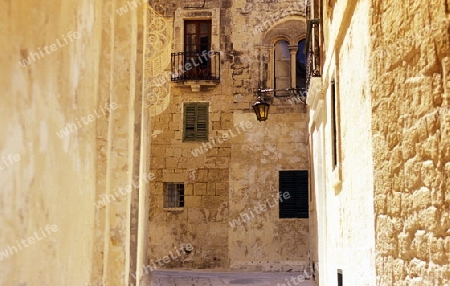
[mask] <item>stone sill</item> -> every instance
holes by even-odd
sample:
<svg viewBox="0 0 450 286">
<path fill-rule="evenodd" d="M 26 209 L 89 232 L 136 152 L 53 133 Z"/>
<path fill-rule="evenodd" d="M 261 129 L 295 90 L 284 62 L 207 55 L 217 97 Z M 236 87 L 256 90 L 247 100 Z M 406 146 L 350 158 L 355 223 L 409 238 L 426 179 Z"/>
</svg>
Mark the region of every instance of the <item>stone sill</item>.
<svg viewBox="0 0 450 286">
<path fill-rule="evenodd" d="M 184 211 L 184 208 L 163 208 L 163 211 L 170 212 L 180 212 Z"/>
<path fill-rule="evenodd" d="M 202 86 L 207 87 L 219 85 L 220 81 L 210 80 L 188 80 L 186 81 L 176 81 L 174 82 L 180 85 L 189 86 L 191 87 L 192 92 L 200 92 Z"/>
</svg>

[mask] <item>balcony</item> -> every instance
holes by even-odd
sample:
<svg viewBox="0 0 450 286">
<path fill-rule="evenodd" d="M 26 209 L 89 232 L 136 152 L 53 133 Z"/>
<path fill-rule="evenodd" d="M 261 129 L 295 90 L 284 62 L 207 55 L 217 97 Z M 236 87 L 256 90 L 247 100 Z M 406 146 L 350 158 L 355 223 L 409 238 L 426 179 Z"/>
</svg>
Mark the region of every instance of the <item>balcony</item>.
<svg viewBox="0 0 450 286">
<path fill-rule="evenodd" d="M 191 86 L 193 92 L 199 92 L 201 86 L 210 86 L 217 85 L 220 81 L 220 53 L 213 51 L 204 51 L 202 52 L 179 52 L 171 54 L 171 81 Z"/>
<path fill-rule="evenodd" d="M 308 90 L 311 82 L 312 77 L 321 77 L 321 57 L 320 40 L 321 38 L 319 26 L 319 19 L 312 19 L 307 21 L 307 35 L 306 48 L 307 54 L 306 77 L 306 86 Z"/>
<path fill-rule="evenodd" d="M 308 95 L 306 102 L 311 108 L 313 121 L 317 122 L 321 113 L 320 111 L 323 105 L 322 79 L 321 77 L 322 73 L 321 44 L 323 37 L 320 25 L 320 19 L 311 19 L 307 21 L 307 41 L 306 45 L 307 53 L 306 80 L 306 84 Z"/>
</svg>

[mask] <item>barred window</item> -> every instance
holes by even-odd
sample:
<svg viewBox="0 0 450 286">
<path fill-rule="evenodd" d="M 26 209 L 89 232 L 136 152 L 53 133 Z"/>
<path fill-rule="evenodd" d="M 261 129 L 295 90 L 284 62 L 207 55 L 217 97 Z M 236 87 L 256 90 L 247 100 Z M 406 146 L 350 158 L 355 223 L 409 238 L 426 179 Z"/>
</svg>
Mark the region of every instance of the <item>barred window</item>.
<svg viewBox="0 0 450 286">
<path fill-rule="evenodd" d="M 183 208 L 184 206 L 184 184 L 182 183 L 164 183 L 164 208 Z"/>
</svg>

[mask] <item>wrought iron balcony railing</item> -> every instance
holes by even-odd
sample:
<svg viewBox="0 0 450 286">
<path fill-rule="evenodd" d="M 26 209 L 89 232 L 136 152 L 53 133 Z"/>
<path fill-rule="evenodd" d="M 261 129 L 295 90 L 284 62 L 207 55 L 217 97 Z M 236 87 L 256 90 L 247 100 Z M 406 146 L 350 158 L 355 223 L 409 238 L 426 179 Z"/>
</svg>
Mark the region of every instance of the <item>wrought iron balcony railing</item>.
<svg viewBox="0 0 450 286">
<path fill-rule="evenodd" d="M 218 52 L 205 50 L 201 52 L 179 52 L 171 54 L 171 81 L 220 81 L 220 53 Z"/>
<path fill-rule="evenodd" d="M 313 20 L 308 20 L 307 25 L 307 38 L 305 47 L 307 52 L 306 75 L 306 86 L 308 89 L 311 77 L 321 77 L 321 56 L 320 38 L 319 19 L 311 19 Z"/>
<path fill-rule="evenodd" d="M 259 88 L 254 91 L 255 96 L 262 99 L 266 102 L 271 104 L 274 98 L 285 98 L 293 105 L 300 103 L 302 104 L 306 104 L 306 99 L 308 91 L 306 88 L 294 88 L 278 89 L 266 88 L 268 89 Z"/>
</svg>

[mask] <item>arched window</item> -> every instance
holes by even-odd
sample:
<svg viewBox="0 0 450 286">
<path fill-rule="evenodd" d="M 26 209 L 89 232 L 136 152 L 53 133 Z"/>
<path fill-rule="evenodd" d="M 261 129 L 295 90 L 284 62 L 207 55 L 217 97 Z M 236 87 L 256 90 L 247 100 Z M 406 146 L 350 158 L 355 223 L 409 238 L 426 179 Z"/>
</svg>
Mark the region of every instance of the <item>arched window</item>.
<svg viewBox="0 0 450 286">
<path fill-rule="evenodd" d="M 296 88 L 306 88 L 306 54 L 304 50 L 305 40 L 303 39 L 298 42 L 297 46 L 289 46 L 288 42 L 284 40 L 277 41 L 274 46 L 274 75 L 273 88 L 279 90 L 279 89 Z M 280 96 L 283 92 L 279 92 Z M 293 59 L 295 54 L 295 60 Z"/>
<path fill-rule="evenodd" d="M 288 42 L 284 40 L 280 40 L 275 43 L 274 50 L 274 89 L 285 89 L 291 87 L 291 59 Z"/>
<path fill-rule="evenodd" d="M 284 89 L 295 88 L 304 88 L 306 85 L 306 58 L 304 50 L 306 33 L 306 22 L 304 18 L 299 16 L 295 16 L 281 20 L 266 31 L 263 40 L 263 44 L 260 49 L 261 55 L 259 65 L 260 70 L 258 87 L 264 89 L 277 89 L 276 96 L 288 96 L 292 95 L 292 91 L 287 92 L 283 91 Z"/>
</svg>

